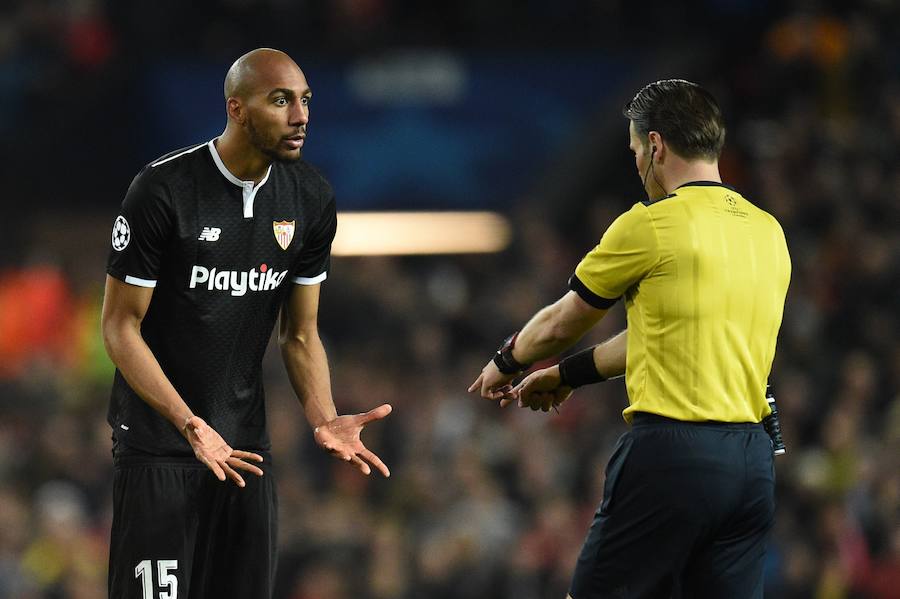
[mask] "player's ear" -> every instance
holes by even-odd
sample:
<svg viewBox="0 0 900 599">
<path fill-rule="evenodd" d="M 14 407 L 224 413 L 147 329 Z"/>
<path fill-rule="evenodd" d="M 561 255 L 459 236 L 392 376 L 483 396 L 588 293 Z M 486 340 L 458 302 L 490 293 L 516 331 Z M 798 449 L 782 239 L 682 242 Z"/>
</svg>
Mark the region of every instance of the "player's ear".
<svg viewBox="0 0 900 599">
<path fill-rule="evenodd" d="M 246 112 L 240 99 L 232 96 L 226 99 L 226 111 L 229 118 L 240 124 L 243 124 L 246 117 Z"/>
</svg>

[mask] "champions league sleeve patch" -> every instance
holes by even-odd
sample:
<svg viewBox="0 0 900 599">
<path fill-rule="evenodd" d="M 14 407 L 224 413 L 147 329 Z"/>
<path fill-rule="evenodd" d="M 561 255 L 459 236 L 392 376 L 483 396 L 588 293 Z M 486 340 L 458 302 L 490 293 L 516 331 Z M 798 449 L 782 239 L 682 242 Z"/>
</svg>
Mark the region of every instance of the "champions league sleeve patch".
<svg viewBox="0 0 900 599">
<path fill-rule="evenodd" d="M 119 215 L 116 219 L 113 226 L 111 240 L 113 249 L 116 251 L 122 251 L 127 247 L 130 241 L 131 237 L 130 227 L 128 222 L 123 215 Z"/>
</svg>

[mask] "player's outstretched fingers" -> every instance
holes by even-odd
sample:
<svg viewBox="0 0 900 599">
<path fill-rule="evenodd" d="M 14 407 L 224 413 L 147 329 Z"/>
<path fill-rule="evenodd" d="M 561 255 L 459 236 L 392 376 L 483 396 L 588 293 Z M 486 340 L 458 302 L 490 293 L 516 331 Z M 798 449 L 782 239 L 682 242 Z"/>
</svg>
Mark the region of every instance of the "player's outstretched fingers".
<svg viewBox="0 0 900 599">
<path fill-rule="evenodd" d="M 242 477 L 226 462 L 222 462 L 222 467 L 225 472 L 229 478 L 235 482 L 238 486 L 242 488 L 246 486 L 246 484 Z"/>
<path fill-rule="evenodd" d="M 365 462 L 357 455 L 352 455 L 351 461 L 362 473 L 368 476 L 371 472 L 370 466 Z"/>
<path fill-rule="evenodd" d="M 234 450 L 231 455 L 245 461 L 249 460 L 261 463 L 265 460 L 261 455 L 252 452 L 241 450 Z"/>
<path fill-rule="evenodd" d="M 470 393 L 480 389 L 482 384 L 484 374 L 480 374 L 470 387 L 468 388 L 468 392 Z"/>
<path fill-rule="evenodd" d="M 390 477 L 390 470 L 378 456 L 368 449 L 363 449 L 358 455 L 362 456 L 366 460 L 373 465 L 386 477 Z"/>
<path fill-rule="evenodd" d="M 227 464 L 236 469 L 240 469 L 258 476 L 263 476 L 263 470 L 254 464 L 247 462 L 240 458 L 234 455 L 227 460 Z"/>
<path fill-rule="evenodd" d="M 211 470 L 218 480 L 223 482 L 227 479 L 224 471 L 217 462 L 206 457 L 197 456 L 199 460 L 202 462 Z"/>
<path fill-rule="evenodd" d="M 371 410 L 370 410 L 362 415 L 361 423 L 366 424 L 370 422 L 384 418 L 392 412 L 392 406 L 389 404 L 383 404 Z"/>
</svg>

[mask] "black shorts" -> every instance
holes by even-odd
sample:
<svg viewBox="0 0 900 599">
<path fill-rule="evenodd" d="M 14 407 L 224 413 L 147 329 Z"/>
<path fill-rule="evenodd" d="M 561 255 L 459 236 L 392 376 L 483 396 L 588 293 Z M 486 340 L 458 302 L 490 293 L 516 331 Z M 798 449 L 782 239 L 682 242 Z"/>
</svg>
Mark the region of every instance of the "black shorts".
<svg viewBox="0 0 900 599">
<path fill-rule="evenodd" d="M 765 544 L 774 522 L 774 479 L 772 443 L 761 424 L 685 423 L 647 414 L 635 414 L 632 430 L 621 437 L 608 464 L 603 498 L 578 559 L 570 591 L 573 599 L 601 598 L 606 599 L 762 599 Z"/>
<path fill-rule="evenodd" d="M 276 559 L 277 503 L 270 456 L 264 453 L 263 477 L 240 471 L 247 487 L 240 488 L 230 480 L 221 483 L 208 468 L 194 458 L 172 458 L 152 456 L 127 449 L 114 457 L 113 519 L 111 536 L 108 587 L 110 599 L 177 599 L 200 598 L 271 599 Z"/>
</svg>

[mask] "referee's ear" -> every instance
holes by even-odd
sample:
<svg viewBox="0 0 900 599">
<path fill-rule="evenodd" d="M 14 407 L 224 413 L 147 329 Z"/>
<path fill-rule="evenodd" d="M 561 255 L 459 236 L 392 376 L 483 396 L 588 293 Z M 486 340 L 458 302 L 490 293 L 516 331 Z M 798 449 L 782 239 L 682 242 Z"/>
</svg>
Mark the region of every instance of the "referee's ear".
<svg viewBox="0 0 900 599">
<path fill-rule="evenodd" d="M 663 139 L 659 132 L 650 130 L 647 135 L 648 143 L 648 151 L 652 150 L 653 156 L 657 162 L 661 162 L 664 159 L 666 147 Z"/>
</svg>

